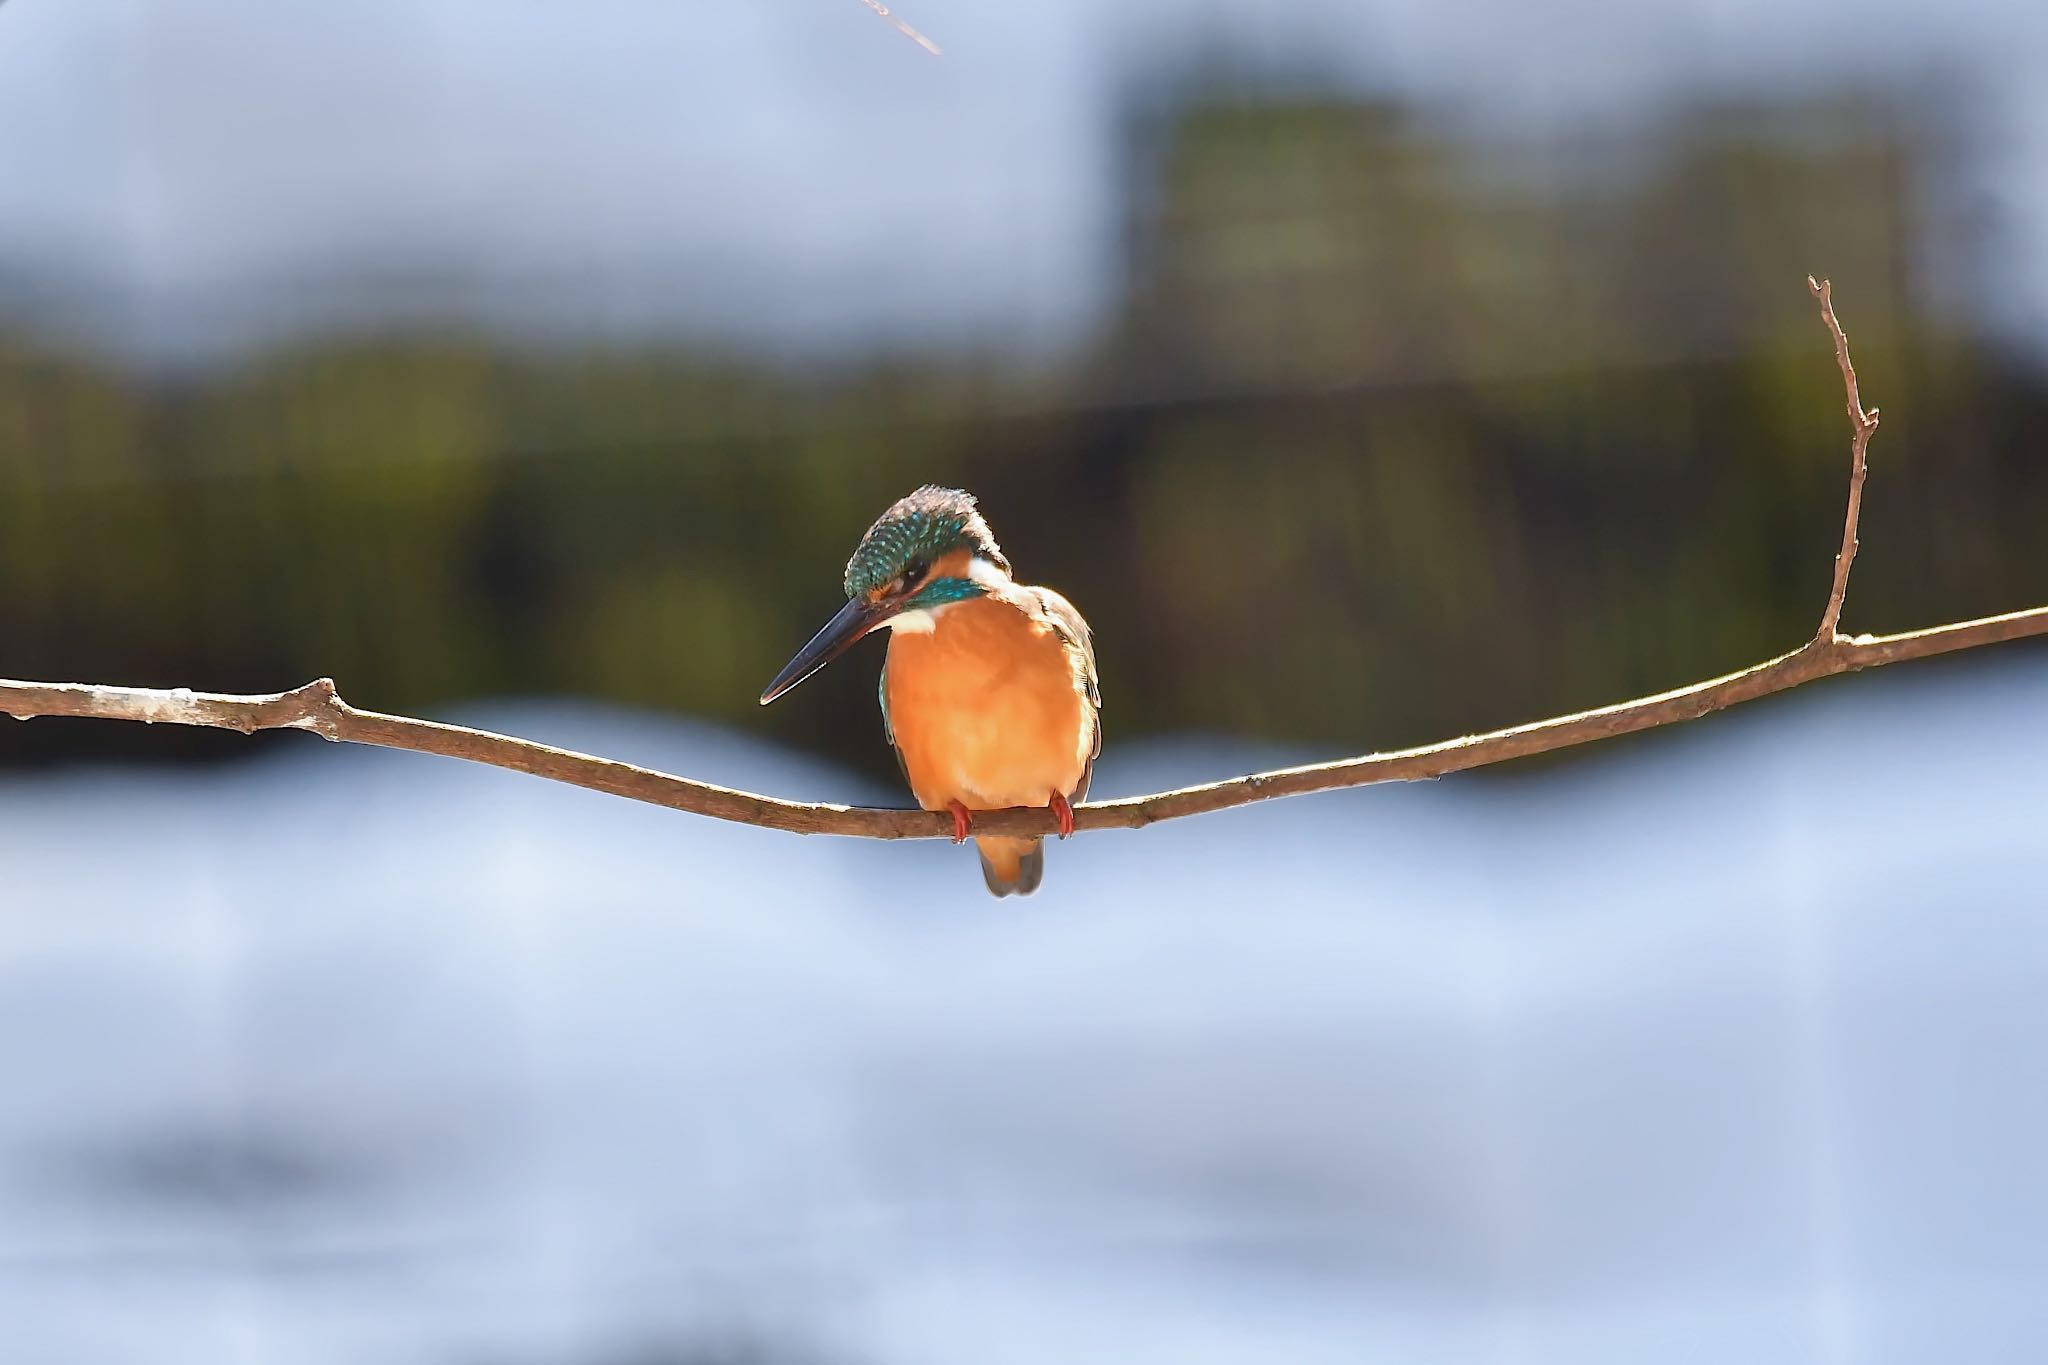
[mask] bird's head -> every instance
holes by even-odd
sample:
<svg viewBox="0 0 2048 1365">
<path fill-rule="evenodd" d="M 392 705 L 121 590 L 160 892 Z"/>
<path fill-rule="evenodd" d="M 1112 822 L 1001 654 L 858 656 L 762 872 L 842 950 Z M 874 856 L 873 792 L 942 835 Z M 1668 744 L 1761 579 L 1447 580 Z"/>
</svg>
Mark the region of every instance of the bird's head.
<svg viewBox="0 0 2048 1365">
<path fill-rule="evenodd" d="M 779 673 L 759 697 L 764 706 L 839 656 L 865 635 L 886 625 L 899 629 L 930 629 L 936 610 L 984 594 L 1011 571 L 970 493 L 927 485 L 894 502 L 866 532 L 847 564 L 843 582 L 847 603 Z"/>
</svg>

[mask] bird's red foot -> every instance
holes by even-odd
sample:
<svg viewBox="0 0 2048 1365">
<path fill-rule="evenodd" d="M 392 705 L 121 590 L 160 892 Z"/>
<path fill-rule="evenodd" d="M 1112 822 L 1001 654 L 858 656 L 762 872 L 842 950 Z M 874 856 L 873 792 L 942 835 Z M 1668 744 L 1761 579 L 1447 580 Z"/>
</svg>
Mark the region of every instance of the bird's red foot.
<svg viewBox="0 0 2048 1365">
<path fill-rule="evenodd" d="M 1071 836 L 1075 829 L 1075 818 L 1072 806 L 1064 795 L 1054 792 L 1051 797 L 1050 805 L 1056 820 L 1059 837 L 1063 840 Z"/>
<path fill-rule="evenodd" d="M 971 815 L 965 806 L 958 800 L 953 800 L 947 804 L 953 820 L 953 833 L 952 840 L 956 845 L 965 841 L 969 834 L 971 823 Z"/>
</svg>

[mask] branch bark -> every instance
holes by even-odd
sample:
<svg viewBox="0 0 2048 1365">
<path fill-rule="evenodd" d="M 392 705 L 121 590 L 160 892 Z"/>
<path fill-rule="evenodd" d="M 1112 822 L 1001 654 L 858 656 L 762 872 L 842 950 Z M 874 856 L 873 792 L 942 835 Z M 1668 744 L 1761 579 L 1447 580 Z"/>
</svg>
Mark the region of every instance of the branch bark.
<svg viewBox="0 0 2048 1365">
<path fill-rule="evenodd" d="M 1166 792 L 1089 804 L 1074 810 L 1078 830 L 1129 829 L 1271 799 L 1390 781 L 1430 778 L 1672 724 L 1835 675 L 2048 633 L 2048 606 L 1887 636 L 1842 636 L 1837 629 L 1857 546 L 1868 442 L 1877 425 L 1877 411 L 1863 409 L 1845 335 L 1835 315 L 1828 282 L 1807 281 L 1833 338 L 1852 428 L 1852 465 L 1842 541 L 1819 631 L 1801 648 L 1735 673 L 1619 704 L 1416 748 L 1259 773 Z M 740 791 L 512 737 L 448 724 L 357 709 L 344 701 L 325 677 L 284 693 L 247 695 L 0 680 L 0 711 L 17 717 L 64 716 L 204 726 L 237 730 L 300 729 L 337 741 L 432 754 L 490 765 L 713 818 L 793 832 L 891 839 L 951 837 L 949 814 L 796 802 Z M 976 834 L 1032 835 L 1054 833 L 1049 811 L 1016 809 L 975 815 Z"/>
</svg>

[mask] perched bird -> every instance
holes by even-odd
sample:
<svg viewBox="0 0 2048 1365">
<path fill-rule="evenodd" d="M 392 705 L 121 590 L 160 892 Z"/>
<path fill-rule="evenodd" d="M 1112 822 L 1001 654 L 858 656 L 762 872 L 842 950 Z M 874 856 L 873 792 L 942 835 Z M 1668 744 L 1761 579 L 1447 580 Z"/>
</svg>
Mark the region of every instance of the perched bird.
<svg viewBox="0 0 2048 1365">
<path fill-rule="evenodd" d="M 765 706 L 879 628 L 891 631 L 879 692 L 885 730 L 920 807 L 952 813 L 956 844 L 970 836 L 974 813 L 1019 806 L 1051 807 L 1063 839 L 1073 831 L 1072 802 L 1084 799 L 1101 741 L 1098 690 L 1090 630 L 1076 609 L 1056 591 L 1016 583 L 972 495 L 927 485 L 898 500 L 868 529 L 845 568 L 846 604 L 781 671 L 759 697 Z M 996 896 L 1035 891 L 1043 876 L 1042 838 L 976 837 L 985 883 Z"/>
</svg>

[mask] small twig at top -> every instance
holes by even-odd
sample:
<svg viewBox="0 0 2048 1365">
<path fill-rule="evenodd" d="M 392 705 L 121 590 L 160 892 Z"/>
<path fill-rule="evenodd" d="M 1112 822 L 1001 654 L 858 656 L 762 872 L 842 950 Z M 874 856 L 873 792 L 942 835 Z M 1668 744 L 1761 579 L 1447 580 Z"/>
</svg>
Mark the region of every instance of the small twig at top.
<svg viewBox="0 0 2048 1365">
<path fill-rule="evenodd" d="M 942 50 L 931 40 L 891 11 L 886 5 L 877 0 L 861 0 L 871 11 L 883 19 L 905 36 L 935 56 L 943 56 Z"/>
<path fill-rule="evenodd" d="M 1832 336 L 1838 365 L 1845 385 L 1846 409 L 1852 425 L 1852 462 L 1842 543 L 1835 560 L 1831 588 L 1816 637 L 1823 644 L 1836 640 L 1851 570 L 1859 547 L 1859 525 L 1863 491 L 1867 472 L 1867 446 L 1879 423 L 1879 410 L 1862 408 L 1856 374 L 1850 356 L 1847 338 L 1832 307 L 1831 282 L 1808 277 L 1809 290 L 1819 303 L 1821 315 Z"/>
</svg>

